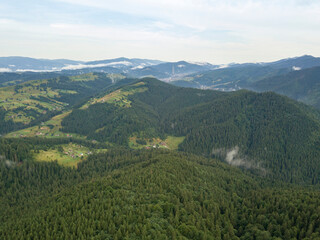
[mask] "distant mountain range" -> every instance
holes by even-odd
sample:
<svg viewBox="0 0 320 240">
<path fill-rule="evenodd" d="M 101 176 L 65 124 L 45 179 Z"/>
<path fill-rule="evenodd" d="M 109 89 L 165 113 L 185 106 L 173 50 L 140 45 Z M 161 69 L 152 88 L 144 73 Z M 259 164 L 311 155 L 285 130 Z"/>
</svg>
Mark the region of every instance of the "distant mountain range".
<svg viewBox="0 0 320 240">
<path fill-rule="evenodd" d="M 292 72 L 314 67 L 320 66 L 320 59 L 309 55 L 298 57 L 290 58 L 268 63 L 255 63 L 233 64 L 218 67 L 209 71 L 191 74 L 180 79 L 172 83 L 175 85 L 188 87 L 205 88 L 226 91 L 232 91 L 244 88 L 251 88 L 251 84 L 266 78 L 285 74 Z"/>
<path fill-rule="evenodd" d="M 320 97 L 318 97 L 320 90 L 318 72 L 316 68 L 320 66 L 320 58 L 315 57 L 308 55 L 304 56 L 284 59 L 278 61 L 266 63 L 246 63 L 240 64 L 234 63 L 226 65 L 213 65 L 209 63 L 197 63 L 184 61 L 172 62 L 165 62 L 157 60 L 143 59 L 135 58 L 131 59 L 123 57 L 119 58 L 87 62 L 62 59 L 54 60 L 29 58 L 25 57 L 0 57 L 0 87 L 12 85 L 30 80 L 45 79 L 62 76 L 72 76 L 94 72 L 99 73 L 116 74 L 120 74 L 125 77 L 137 78 L 150 77 L 154 77 L 177 86 L 217 90 L 222 91 L 233 91 L 241 89 L 247 89 L 255 91 L 273 91 L 314 106 L 320 108 Z"/>
<path fill-rule="evenodd" d="M 0 57 L 0 72 L 56 72 L 61 71 L 84 70 L 97 71 L 110 73 L 113 72 L 119 72 L 126 73 L 135 77 L 153 76 L 161 79 L 164 78 L 171 78 L 176 79 L 185 75 L 199 72 L 210 71 L 216 71 L 222 68 L 229 69 L 238 69 L 255 68 L 268 67 L 272 69 L 282 69 L 299 70 L 316 66 L 320 66 L 320 59 L 306 54 L 305 56 L 293 58 L 283 59 L 278 61 L 266 63 L 245 63 L 241 64 L 233 63 L 226 65 L 213 65 L 208 63 L 180 61 L 176 62 L 165 62 L 158 60 L 132 58 L 132 59 L 123 57 L 119 58 L 93 61 L 77 61 L 65 59 L 57 59 L 53 60 L 45 59 L 38 59 L 26 57 Z"/>
<path fill-rule="evenodd" d="M 220 67 L 217 65 L 212 65 L 208 63 L 190 63 L 185 61 L 173 62 L 165 62 L 157 60 L 144 59 L 132 58 L 134 59 L 124 58 L 125 57 L 119 58 L 86 62 L 82 61 L 76 61 L 61 59 L 56 60 L 38 59 L 23 57 L 0 57 L 0 72 L 22 73 L 27 72 L 54 72 L 60 74 L 60 73 L 74 75 L 92 72 L 119 73 L 133 77 L 140 77 L 151 76 L 170 81 L 170 80 L 179 78 L 192 73 L 211 70 Z"/>
<path fill-rule="evenodd" d="M 214 79 L 221 77 L 221 81 L 226 82 L 230 85 L 229 81 L 233 74 L 240 72 L 242 76 L 237 78 L 233 82 L 240 80 L 246 79 L 246 74 L 252 76 L 251 72 L 260 72 L 255 74 L 258 78 L 275 73 L 275 74 L 308 68 L 320 66 L 320 58 L 306 55 L 301 57 L 283 59 L 278 61 L 266 63 L 246 63 L 240 64 L 234 63 L 226 65 L 213 65 L 209 63 L 189 62 L 185 61 L 171 62 L 164 62 L 159 60 L 155 60 L 134 58 L 124 58 L 124 57 L 112 59 L 93 61 L 77 61 L 65 59 L 58 59 L 54 60 L 44 59 L 39 59 L 24 57 L 0 57 L 0 72 L 62 72 L 66 74 L 79 74 L 91 72 L 120 73 L 133 77 L 139 77 L 152 76 L 160 79 L 169 81 L 178 80 L 185 80 L 184 77 L 191 74 L 187 79 L 194 78 L 193 74 L 205 72 L 205 78 L 212 75 Z M 205 83 L 204 86 L 212 86 L 208 83 Z M 201 80 L 198 85 L 202 84 Z"/>
<path fill-rule="evenodd" d="M 46 72 L 65 71 L 85 69 L 105 70 L 120 69 L 126 71 L 129 69 L 144 68 L 144 67 L 159 64 L 163 61 L 156 60 L 142 59 L 138 59 L 118 58 L 105 60 L 93 61 L 77 61 L 62 59 L 53 60 L 43 59 L 37 59 L 25 57 L 0 57 L 0 72 Z"/>
<path fill-rule="evenodd" d="M 116 69 L 123 74 L 96 72 L 73 76 L 76 71 L 90 71 L 85 69 L 48 72 L 2 73 L 2 83 L 12 86 L 0 87 L 0 167 L 0 239 L 222 239 L 320 239 L 320 111 L 273 92 L 258 93 L 245 90 L 227 92 L 178 87 L 153 78 L 134 78 L 124 76 L 125 64 L 117 62 L 118 68 L 106 65 L 104 69 Z M 238 83 L 250 85 L 262 91 L 268 90 L 279 91 L 294 98 L 311 95 L 316 100 L 320 67 L 292 71 L 285 68 L 247 65 L 216 70 L 221 77 L 238 78 Z M 173 63 L 163 63 L 146 67 L 163 74 L 167 81 L 202 68 L 186 62 Z M 209 84 L 211 70 L 196 74 L 206 76 Z M 207 64 L 203 64 L 202 69 L 211 68 Z M 26 80 L 35 77 L 39 80 Z"/>
<path fill-rule="evenodd" d="M 60 70 L 64 67 L 70 65 L 76 65 L 81 64 L 84 62 L 62 59 L 51 60 L 47 59 L 38 59 L 26 57 L 0 57 L 0 71 L 3 72 L 12 72 L 41 71 L 56 71 Z"/>
<path fill-rule="evenodd" d="M 279 61 L 268 63 L 262 63 L 252 64 L 248 63 L 244 64 L 231 64 L 225 68 L 221 68 L 199 73 L 190 74 L 178 80 L 170 82 L 177 86 L 197 88 L 218 90 L 221 91 L 233 91 L 243 89 L 247 89 L 260 92 L 267 91 L 272 91 L 289 97 L 315 107 L 320 108 L 320 58 L 318 58 L 306 55 L 301 57 L 285 59 Z"/>
</svg>

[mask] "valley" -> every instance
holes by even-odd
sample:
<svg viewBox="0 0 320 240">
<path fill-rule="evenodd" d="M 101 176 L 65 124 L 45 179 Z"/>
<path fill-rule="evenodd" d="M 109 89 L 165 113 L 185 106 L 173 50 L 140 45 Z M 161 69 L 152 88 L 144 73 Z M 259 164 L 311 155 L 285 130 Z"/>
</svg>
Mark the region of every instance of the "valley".
<svg viewBox="0 0 320 240">
<path fill-rule="evenodd" d="M 318 239 L 320 226 L 319 218 L 320 150 L 320 112 L 312 107 L 272 92 L 255 92 L 242 89 L 235 91 L 221 91 L 176 86 L 151 77 L 138 79 L 116 74 L 86 73 L 81 75 L 67 76 L 28 81 L 1 88 L 0 137 L 0 233 L 0 239 L 38 238 L 67 239 L 89 238 L 106 239 L 138 239 L 143 236 L 147 239 L 167 238 L 180 239 Z M 316 76 L 317 68 L 290 72 L 268 67 L 240 67 L 231 71 L 222 69 L 216 79 L 208 73 L 199 73 L 188 79 L 190 86 L 200 80 L 214 85 L 216 89 L 234 83 L 261 86 L 277 85 L 277 79 L 292 76 L 287 84 L 294 80 L 298 86 L 302 78 L 308 76 Z M 299 87 L 304 94 L 311 91 Z M 315 77 L 313 81 L 315 92 L 317 84 Z M 317 101 L 315 93 L 309 97 Z M 244 75 L 237 75 L 240 68 Z"/>
<path fill-rule="evenodd" d="M 170 1 L 123 0 L 111 1 L 94 0 L 12 1 L 0 1 L 0 240 L 320 240 L 320 1 L 313 0 L 273 1 L 174 0 Z"/>
</svg>

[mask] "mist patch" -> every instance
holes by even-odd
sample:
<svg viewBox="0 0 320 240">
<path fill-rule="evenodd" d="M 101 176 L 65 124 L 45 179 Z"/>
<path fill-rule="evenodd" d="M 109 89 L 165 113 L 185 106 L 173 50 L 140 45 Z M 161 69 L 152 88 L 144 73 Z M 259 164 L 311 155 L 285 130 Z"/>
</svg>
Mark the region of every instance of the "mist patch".
<svg viewBox="0 0 320 240">
<path fill-rule="evenodd" d="M 236 146 L 230 149 L 219 148 L 217 149 L 212 148 L 212 154 L 223 158 L 225 162 L 232 166 L 241 167 L 248 169 L 259 170 L 265 175 L 267 171 L 263 166 L 262 168 L 262 163 L 260 162 L 255 161 L 246 156 L 243 156 L 240 151 L 240 147 Z"/>
</svg>

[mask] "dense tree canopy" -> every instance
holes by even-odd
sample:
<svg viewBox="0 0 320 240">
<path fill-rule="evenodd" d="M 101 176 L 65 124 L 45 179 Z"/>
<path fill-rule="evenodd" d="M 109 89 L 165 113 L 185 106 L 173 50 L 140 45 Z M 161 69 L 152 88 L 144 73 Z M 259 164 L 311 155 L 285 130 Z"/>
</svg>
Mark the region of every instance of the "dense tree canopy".
<svg viewBox="0 0 320 240">
<path fill-rule="evenodd" d="M 76 109 L 62 121 L 63 131 L 77 133 L 88 136 L 88 138 L 100 141 L 107 141 L 122 145 L 127 145 L 130 136 L 146 133 L 142 138 L 155 137 L 162 138 L 167 135 L 182 136 L 186 137 L 184 141 L 180 146 L 180 150 L 208 156 L 222 157 L 216 152 L 226 152 L 233 148 L 239 148 L 239 158 L 246 159 L 254 169 L 258 165 L 265 169 L 268 175 L 288 181 L 295 182 L 318 183 L 320 179 L 320 151 L 319 147 L 320 135 L 320 127 L 318 115 L 312 110 L 287 98 L 271 93 L 263 93 L 259 94 L 247 91 L 241 91 L 233 93 L 225 93 L 192 89 L 177 88 L 153 79 L 144 79 L 143 81 L 148 90 L 127 97 L 131 102 L 131 107 L 123 107 L 110 103 L 97 103 L 86 109 Z"/>
<path fill-rule="evenodd" d="M 78 84 L 76 92 L 83 93 L 72 98 L 71 94 L 59 95 L 73 107 L 72 112 L 62 119 L 61 126 L 63 132 L 81 134 L 82 138 L 0 138 L 0 239 L 224 239 L 258 240 L 269 239 L 320 239 L 320 194 L 319 190 L 320 172 L 320 128 L 318 112 L 303 105 L 273 93 L 254 93 L 247 91 L 228 93 L 174 87 L 154 79 L 133 80 L 127 79 L 112 85 L 116 89 L 99 91 L 93 86 Z M 63 153 L 63 144 L 79 144 L 91 149 L 104 149 L 108 152 L 93 153 L 75 167 L 63 167 L 56 162 L 35 162 L 36 153 L 54 148 Z M 128 145 L 128 138 L 136 136 L 136 142 L 143 145 L 150 138 L 164 139 L 169 136 L 184 136 L 184 140 L 179 146 L 179 151 L 152 149 L 131 150 Z M 51 80 L 41 87 L 53 89 L 58 85 L 75 92 L 75 86 L 69 83 L 70 78 L 59 78 L 59 81 Z M 6 122 L 0 126 L 7 131 L 16 123 L 5 120 L 5 111 L 0 111 L 0 121 Z M 86 102 L 85 89 L 90 86 L 97 95 Z M 39 97 L 39 101 L 54 101 Z M 220 160 L 227 160 L 233 167 Z M 17 86 L 17 92 L 22 90 Z"/>
<path fill-rule="evenodd" d="M 198 157 L 194 155 L 157 150 L 145 151 L 111 151 L 106 154 L 95 155 L 79 165 L 78 169 L 63 168 L 54 163 L 42 163 L 26 162 L 19 167 L 10 167 L 1 165 L 1 218 L 0 233 L 1 239 L 86 239 L 90 238 L 99 239 L 243 239 L 319 239 L 320 222 L 319 217 L 320 196 L 318 192 L 297 187 L 273 184 L 263 179 L 246 174 L 240 170 L 226 165 L 215 160 Z"/>
</svg>

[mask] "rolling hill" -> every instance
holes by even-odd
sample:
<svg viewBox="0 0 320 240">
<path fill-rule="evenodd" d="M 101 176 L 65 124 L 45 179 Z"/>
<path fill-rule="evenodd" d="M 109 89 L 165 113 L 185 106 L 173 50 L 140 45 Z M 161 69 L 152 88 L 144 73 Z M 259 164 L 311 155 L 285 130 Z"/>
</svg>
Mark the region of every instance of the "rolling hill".
<svg viewBox="0 0 320 240">
<path fill-rule="evenodd" d="M 246 90 L 227 92 L 177 87 L 152 78 L 136 79 L 125 79 L 118 75 L 108 75 L 99 73 L 32 81 L 0 89 L 8 95 L 3 107 L 10 108 L 19 103 L 21 112 L 30 123 L 23 123 L 22 129 L 0 138 L 0 239 L 220 239 L 224 240 L 285 239 L 320 239 L 319 192 L 320 174 L 320 126 L 318 113 L 310 107 L 274 93 L 256 93 Z M 60 103 L 63 113 L 50 112 L 56 116 L 52 118 L 36 111 L 42 107 L 49 110 Z M 39 115 L 47 116 L 40 123 L 32 122 L 32 116 L 28 111 L 31 107 Z M 3 111 L 5 117 L 8 111 Z"/>
<path fill-rule="evenodd" d="M 320 59 L 312 56 L 306 55 L 299 57 L 284 59 L 275 62 L 249 63 L 238 64 L 234 63 L 226 65 L 213 65 L 209 63 L 200 63 L 183 61 L 175 62 L 164 62 L 157 60 L 131 58 L 119 58 L 102 60 L 85 62 L 86 61 L 56 60 L 38 59 L 19 57 L 4 57 L 0 58 L 0 86 L 5 86 L 14 85 L 29 80 L 43 79 L 62 76 L 66 75 L 71 76 L 95 72 L 100 73 L 122 74 L 128 77 L 138 78 L 147 77 L 155 77 L 161 80 L 168 81 L 175 85 L 184 87 L 203 88 L 225 91 L 232 91 L 244 88 L 250 89 L 255 82 L 268 78 L 283 75 L 296 70 L 300 70 L 317 66 L 320 66 Z"/>
<path fill-rule="evenodd" d="M 310 68 L 318 66 L 320 66 L 320 58 L 318 57 L 314 57 L 310 55 L 306 55 L 298 57 L 283 59 L 278 61 L 267 63 L 262 63 L 265 65 L 280 69 L 285 68 L 294 69 L 292 68 L 299 69 L 303 69 Z"/>
<path fill-rule="evenodd" d="M 80 61 L 76 61 L 64 59 L 57 59 L 53 60 L 45 59 L 38 59 L 26 57 L 22 57 L 16 56 L 18 57 L 0 57 L 0 69 L 2 69 L 2 71 L 8 71 L 6 72 L 15 71 L 49 71 L 61 69 L 63 67 L 67 65 L 71 65 L 83 63 Z"/>
<path fill-rule="evenodd" d="M 55 115 L 69 109 L 76 104 L 97 93 L 106 88 L 116 85 L 118 80 L 124 78 L 120 75 L 90 74 L 69 77 L 63 76 L 45 80 L 35 80 L 12 86 L 0 88 L 0 133 L 5 133 L 17 129 L 38 124 L 49 119 Z"/>
<path fill-rule="evenodd" d="M 317 66 L 320 66 L 320 59 L 312 56 L 306 55 L 300 57 L 290 58 L 268 63 L 255 63 L 231 64 L 208 71 L 188 75 L 172 82 L 175 85 L 184 87 L 203 88 L 224 91 L 232 91 L 242 89 L 253 89 L 255 83 L 263 80 L 268 81 L 267 79 L 274 77 L 280 77 L 284 75 L 290 73 L 294 74 L 295 71 L 310 68 Z"/>
<path fill-rule="evenodd" d="M 263 79 L 269 76 L 275 76 L 284 74 L 292 70 L 287 69 L 275 69 L 268 66 L 264 66 L 253 64 L 241 66 L 224 68 L 208 71 L 201 73 L 197 73 L 189 75 L 182 79 L 170 82 L 174 85 L 184 87 L 190 87 L 197 88 L 210 89 L 222 91 L 233 91 L 249 87 L 252 83 Z"/>
<path fill-rule="evenodd" d="M 52 78 L 58 77 L 62 74 L 51 72 L 45 72 L 41 73 L 37 72 L 25 72 L 21 73 L 9 72 L 0 72 L 0 87 L 3 87 L 15 85 L 28 81 L 35 80 L 47 79 Z"/>
<path fill-rule="evenodd" d="M 258 91 L 271 91 L 288 96 L 289 97 L 296 100 L 315 107 L 319 109 L 320 107 L 320 67 L 313 67 L 315 68 L 306 69 L 298 71 L 291 72 L 287 74 L 279 76 L 276 76 L 264 79 L 255 83 L 250 86 L 253 90 Z"/>
<path fill-rule="evenodd" d="M 71 70 L 90 69 L 94 71 L 108 71 L 108 73 L 112 73 L 118 69 L 122 71 L 127 71 L 133 68 L 142 68 L 148 66 L 160 64 L 163 61 L 155 60 L 134 58 L 132 59 L 121 57 L 123 58 L 118 58 L 102 60 L 92 61 L 78 61 L 63 59 L 56 59 L 52 60 L 48 59 L 40 59 L 25 57 L 0 57 L 0 72 L 55 72 L 64 71 L 66 72 Z"/>
<path fill-rule="evenodd" d="M 105 64 L 112 67 L 125 70 L 134 69 L 140 69 L 144 67 L 149 66 L 157 65 L 163 63 L 162 61 L 158 60 L 145 59 L 133 58 L 131 59 L 122 57 L 120 58 L 110 59 L 86 62 L 87 65 L 98 65 Z"/>
<path fill-rule="evenodd" d="M 248 91 L 242 91 L 226 93 L 216 91 L 181 88 L 170 85 L 154 79 L 146 78 L 121 87 L 114 91 L 109 91 L 91 99 L 85 104 L 74 109 L 59 120 L 59 131 L 66 134 L 76 134 L 92 141 L 105 142 L 120 146 L 139 148 L 167 148 L 168 138 L 177 142 L 179 150 L 209 157 L 218 157 L 233 165 L 248 169 L 258 174 L 267 175 L 273 178 L 292 182 L 319 183 L 319 159 L 320 153 L 319 149 L 320 129 L 319 119 L 316 112 L 304 105 L 273 93 L 255 93 Z M 26 133 L 21 130 L 7 136 L 19 136 Z M 40 130 L 32 130 L 28 133 L 34 134 Z M 49 129 L 44 135 L 47 136 L 52 134 Z M 44 127 L 50 128 L 49 123 L 45 123 Z"/>
<path fill-rule="evenodd" d="M 160 79 L 166 80 L 170 80 L 180 78 L 186 75 L 198 72 L 209 71 L 207 70 L 213 69 L 219 67 L 216 65 L 212 65 L 208 63 L 191 63 L 184 61 L 180 61 L 178 62 L 168 62 L 155 65 L 142 68 L 138 68 L 134 69 L 128 72 L 128 75 L 134 77 L 138 77 L 138 78 L 150 76 Z"/>
</svg>

